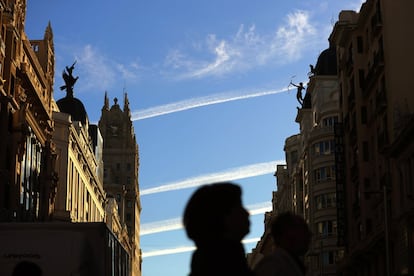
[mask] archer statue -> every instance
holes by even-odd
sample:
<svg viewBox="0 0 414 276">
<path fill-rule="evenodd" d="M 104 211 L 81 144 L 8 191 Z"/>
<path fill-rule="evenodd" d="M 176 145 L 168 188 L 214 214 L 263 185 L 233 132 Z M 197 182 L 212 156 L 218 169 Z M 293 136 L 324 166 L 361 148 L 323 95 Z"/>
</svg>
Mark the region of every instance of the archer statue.
<svg viewBox="0 0 414 276">
<path fill-rule="evenodd" d="M 73 74 L 72 74 L 76 61 L 70 67 L 66 66 L 66 71 L 64 70 L 62 74 L 62 76 L 65 82 L 65 85 L 60 87 L 61 91 L 62 90 L 66 89 L 67 93 L 67 97 L 73 97 L 73 87 L 79 77 L 73 77 Z"/>
<path fill-rule="evenodd" d="M 303 104 L 303 100 L 304 100 L 302 95 L 302 91 L 304 88 L 303 83 L 301 82 L 298 84 L 294 84 L 291 80 L 290 85 L 296 86 L 294 87 L 297 87 L 297 92 L 296 97 L 298 101 L 302 106 Z"/>
</svg>

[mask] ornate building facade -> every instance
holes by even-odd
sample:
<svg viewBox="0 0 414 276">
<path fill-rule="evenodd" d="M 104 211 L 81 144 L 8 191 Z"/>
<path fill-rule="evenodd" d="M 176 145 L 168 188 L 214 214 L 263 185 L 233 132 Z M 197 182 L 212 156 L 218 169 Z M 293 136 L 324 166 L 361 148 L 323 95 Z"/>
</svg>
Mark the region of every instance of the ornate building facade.
<svg viewBox="0 0 414 276">
<path fill-rule="evenodd" d="M 26 35 L 24 29 L 26 10 L 26 0 L 0 0 L 0 7 L 0 121 L 0 135 L 2 139 L 0 147 L 0 221 L 42 221 L 49 220 L 53 212 L 53 208 L 57 178 L 54 167 L 56 156 L 53 145 L 51 141 L 53 129 L 53 89 L 54 67 L 54 53 L 53 34 L 50 24 L 47 26 L 42 40 L 29 40 Z"/>
<path fill-rule="evenodd" d="M 83 107 L 82 103 L 75 98 L 63 98 L 56 103 L 60 108 L 60 112 L 55 112 L 53 116 L 55 124 L 55 131 L 53 137 L 53 141 L 56 146 L 56 152 L 59 156 L 56 168 L 59 176 L 58 186 L 53 216 L 54 220 L 61 220 L 75 222 L 93 222 L 104 221 L 106 216 L 105 211 L 105 206 L 106 194 L 103 188 L 103 184 L 97 173 L 97 168 L 99 163 L 93 149 L 92 138 L 88 130 L 90 126 L 87 120 L 86 113 L 82 107 L 84 115 L 76 114 L 76 105 Z M 66 106 L 62 103 L 66 100 Z M 95 135 L 99 135 L 98 131 Z"/>
<path fill-rule="evenodd" d="M 142 256 L 140 248 L 139 232 L 141 205 L 140 200 L 138 179 L 139 159 L 139 153 L 133 126 L 131 120 L 131 116 L 127 94 L 124 95 L 124 102 L 123 109 L 120 108 L 117 98 L 114 99 L 114 103 L 111 107 L 106 93 L 105 95 L 104 104 L 98 126 L 102 135 L 104 143 L 103 151 L 104 169 L 104 188 L 108 195 L 114 198 L 118 204 L 118 210 L 121 223 L 123 223 L 127 226 L 127 230 L 132 246 L 132 259 L 133 275 L 141 275 L 141 268 Z"/>
<path fill-rule="evenodd" d="M 138 190 L 138 151 L 128 109 L 125 113 L 129 115 L 129 136 L 125 135 L 121 146 L 128 146 L 123 150 L 132 154 L 127 156 L 125 165 L 129 173 L 123 190 L 122 201 L 117 202 L 115 198 L 119 194 L 110 189 L 112 197 L 108 197 L 104 185 L 104 141 L 98 126 L 89 124 L 88 116 L 82 102 L 73 96 L 73 87 L 77 79 L 71 75 L 75 64 L 67 68 L 63 75 L 66 84 L 60 88 L 66 90 L 67 96 L 55 102 L 53 97 L 54 75 L 54 54 L 53 33 L 50 23 L 46 26 L 43 40 L 29 40 L 24 31 L 26 8 L 26 0 L 0 0 L 0 171 L 0 220 L 2 229 L 6 229 L 12 222 L 31 222 L 29 227 L 25 228 L 23 224 L 16 224 L 30 235 L 30 229 L 42 228 L 44 224 L 35 222 L 53 221 L 62 228 L 73 229 L 72 225 L 85 225 L 89 222 L 104 222 L 113 234 L 110 247 L 112 263 L 103 269 L 115 271 L 110 267 L 116 264 L 116 269 L 120 269 L 123 275 L 141 275 L 141 255 L 139 243 L 139 215 L 141 209 Z M 103 247 L 108 249 L 107 244 L 103 240 Z M 109 154 L 108 163 L 112 165 Z M 45 270 L 51 268 L 46 264 Z"/>
</svg>

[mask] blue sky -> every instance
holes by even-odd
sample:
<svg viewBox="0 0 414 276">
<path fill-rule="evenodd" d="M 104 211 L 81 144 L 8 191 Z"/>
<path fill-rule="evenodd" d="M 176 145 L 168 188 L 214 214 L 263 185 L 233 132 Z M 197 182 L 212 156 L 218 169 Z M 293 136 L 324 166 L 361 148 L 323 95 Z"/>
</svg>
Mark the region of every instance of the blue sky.
<svg viewBox="0 0 414 276">
<path fill-rule="evenodd" d="M 111 101 L 117 97 L 123 105 L 123 92 L 128 93 L 140 155 L 140 169 L 139 174 L 142 208 L 141 220 L 142 226 L 141 246 L 144 253 L 143 276 L 173 275 L 188 275 L 193 244 L 186 237 L 180 223 L 186 201 L 198 185 L 221 180 L 233 180 L 242 186 L 244 203 L 251 212 L 251 232 L 246 238 L 245 248 L 249 253 L 263 233 L 264 211 L 270 210 L 272 194 L 276 189 L 274 174 L 277 165 L 285 159 L 283 149 L 285 138 L 300 132 L 295 120 L 297 104 L 293 87 L 288 88 L 289 81 L 306 83 L 309 64 L 315 64 L 319 54 L 328 47 L 328 37 L 340 11 L 347 9 L 359 10 L 362 0 L 339 0 L 245 1 L 226 0 L 194 1 L 184 0 L 160 1 L 121 0 L 117 1 L 99 0 L 28 0 L 26 30 L 30 39 L 42 38 L 48 22 L 52 24 L 56 52 L 55 100 L 65 96 L 58 88 L 63 82 L 61 74 L 65 66 L 77 61 L 74 73 L 79 79 L 75 86 L 75 96 L 83 102 L 91 122 L 98 122 L 106 90 Z"/>
</svg>

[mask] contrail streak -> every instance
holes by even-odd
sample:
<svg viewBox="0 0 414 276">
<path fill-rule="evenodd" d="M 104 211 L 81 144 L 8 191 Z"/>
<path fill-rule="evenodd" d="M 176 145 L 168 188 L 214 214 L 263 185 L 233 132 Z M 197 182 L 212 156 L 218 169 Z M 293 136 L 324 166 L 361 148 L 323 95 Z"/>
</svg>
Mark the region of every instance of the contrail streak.
<svg viewBox="0 0 414 276">
<path fill-rule="evenodd" d="M 175 218 L 159 221 L 143 224 L 141 226 L 140 232 L 140 236 L 170 231 L 181 229 L 183 228 L 182 219 L 180 216 L 179 218 Z M 247 210 L 249 211 L 250 215 L 256 215 L 271 211 L 272 210 L 272 206 L 271 202 L 264 202 L 246 206 Z"/>
<path fill-rule="evenodd" d="M 144 258 L 158 256 L 175 254 L 194 251 L 197 248 L 193 246 L 182 246 L 180 247 L 172 248 L 168 249 L 156 250 L 147 252 L 143 251 L 142 253 L 142 257 Z M 261 239 L 259 238 L 252 238 L 250 239 L 246 239 L 242 241 L 243 244 L 247 244 L 257 242 Z"/>
<path fill-rule="evenodd" d="M 177 217 L 179 218 L 174 218 L 166 220 L 159 221 L 143 224 L 141 225 L 140 232 L 140 236 L 170 231 L 181 229 L 183 228 L 182 219 L 183 218 Z"/>
<path fill-rule="evenodd" d="M 183 189 L 195 187 L 210 183 L 218 182 L 223 181 L 229 181 L 247 178 L 266 174 L 270 173 L 274 173 L 276 169 L 276 165 L 285 164 L 285 160 L 277 160 L 275 161 L 265 162 L 241 167 L 233 168 L 229 170 L 225 171 L 208 174 L 186 179 L 156 187 L 144 189 L 140 191 L 140 196 L 151 194 Z"/>
<path fill-rule="evenodd" d="M 132 112 L 131 117 L 132 121 L 141 120 L 168 114 L 176 112 L 183 111 L 200 107 L 210 105 L 245 99 L 281 93 L 282 92 L 288 91 L 288 88 L 282 88 L 284 89 L 261 91 L 257 92 L 253 92 L 245 94 L 227 93 L 223 93 L 211 95 L 203 97 L 189 99 L 176 102 L 159 106 L 152 107 L 145 109 Z"/>
</svg>

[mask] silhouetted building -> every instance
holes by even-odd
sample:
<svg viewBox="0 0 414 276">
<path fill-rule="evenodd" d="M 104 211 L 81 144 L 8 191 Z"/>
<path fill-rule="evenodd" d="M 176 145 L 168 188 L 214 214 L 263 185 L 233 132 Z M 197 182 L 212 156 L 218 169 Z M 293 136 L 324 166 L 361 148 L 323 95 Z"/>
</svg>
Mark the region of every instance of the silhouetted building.
<svg viewBox="0 0 414 276">
<path fill-rule="evenodd" d="M 247 255 L 247 259 L 249 266 L 253 268 L 264 256 L 270 254 L 274 247 L 274 243 L 271 237 L 270 230 L 270 225 L 272 218 L 283 212 L 292 210 L 292 194 L 287 167 L 286 165 L 278 165 L 274 176 L 276 177 L 277 190 L 272 193 L 272 212 L 266 212 L 264 216 L 264 222 L 265 230 L 261 238 L 258 242 L 255 248 Z"/>
<path fill-rule="evenodd" d="M 414 159 L 412 131 L 413 129 L 414 97 L 412 82 L 412 70 L 414 62 L 414 29 L 410 27 L 414 5 L 413 1 L 368 0 L 362 6 L 359 13 L 351 11 L 342 11 L 329 39 L 332 44 L 336 46 L 338 61 L 338 71 L 341 107 L 343 116 L 343 136 L 345 207 L 346 220 L 344 220 L 346 253 L 339 271 L 341 275 L 405 275 L 414 273 L 414 199 Z"/>
<path fill-rule="evenodd" d="M 414 1 L 367 0 L 362 6 L 359 13 L 352 11 L 342 11 L 329 38 L 331 47 L 322 53 L 315 68 L 311 65 L 310 81 L 296 120 L 300 125 L 300 133 L 286 139 L 285 147 L 287 167 L 292 195 L 292 208 L 294 212 L 304 214 L 313 231 L 314 235 L 307 260 L 310 275 L 414 275 L 414 157 L 414 143 L 412 137 L 414 130 L 414 95 L 411 81 L 412 67 L 414 63 L 414 29 L 409 27 Z M 266 240 L 263 236 L 261 242 Z"/>
<path fill-rule="evenodd" d="M 302 172 L 304 216 L 308 223 L 313 233 L 309 250 L 307 257 L 308 275 L 336 275 L 336 261 L 343 256 L 343 248 L 338 245 L 337 218 L 337 189 L 335 143 L 335 134 L 334 127 L 340 120 L 339 91 L 338 87 L 336 53 L 335 47 L 330 47 L 322 52 L 318 58 L 314 73 L 310 78 L 307 88 L 307 93 L 310 99 L 310 106 L 299 110 L 296 120 L 300 125 L 301 148 L 297 170 Z"/>
<path fill-rule="evenodd" d="M 140 200 L 138 179 L 139 159 L 138 147 L 132 123 L 127 94 L 124 95 L 124 104 L 123 109 L 121 109 L 116 98 L 114 99 L 114 103 L 110 108 L 107 94 L 105 94 L 104 104 L 98 126 L 102 135 L 104 143 L 103 151 L 104 169 L 104 190 L 111 196 L 115 198 L 118 205 L 118 210 L 121 223 L 126 224 L 132 247 L 131 257 L 133 255 L 132 265 L 133 275 L 141 275 L 141 266 L 142 258 L 139 239 L 139 232 L 141 205 Z"/>
<path fill-rule="evenodd" d="M 309 79 L 303 103 L 298 110 L 296 121 L 300 126 L 300 133 L 286 138 L 285 146 L 286 165 L 279 165 L 275 174 L 277 178 L 277 191 L 273 193 L 273 212 L 265 215 L 265 232 L 257 246 L 249 256 L 249 263 L 252 267 L 260 260 L 262 256 L 270 253 L 272 249 L 272 243 L 269 233 L 269 225 L 271 218 L 284 211 L 291 211 L 304 217 L 313 233 L 309 250 L 306 256 L 307 271 L 309 275 L 336 275 L 336 261 L 343 256 L 343 246 L 338 244 L 336 195 L 337 191 L 336 173 L 335 126 L 340 120 L 340 110 L 339 93 L 337 77 L 337 67 L 335 47 L 330 47 L 321 53 Z"/>
<path fill-rule="evenodd" d="M 28 40 L 24 29 L 26 12 L 26 0 L 0 0 L 0 129 L 1 142 L 0 147 L 0 221 L 40 221 L 49 220 L 52 213 L 57 179 L 54 168 L 56 155 L 51 141 L 53 130 L 53 121 L 52 117 L 53 101 L 54 55 L 53 33 L 50 24 L 47 26 L 42 40 Z"/>
</svg>

